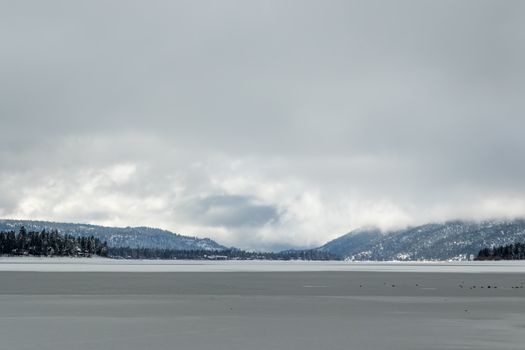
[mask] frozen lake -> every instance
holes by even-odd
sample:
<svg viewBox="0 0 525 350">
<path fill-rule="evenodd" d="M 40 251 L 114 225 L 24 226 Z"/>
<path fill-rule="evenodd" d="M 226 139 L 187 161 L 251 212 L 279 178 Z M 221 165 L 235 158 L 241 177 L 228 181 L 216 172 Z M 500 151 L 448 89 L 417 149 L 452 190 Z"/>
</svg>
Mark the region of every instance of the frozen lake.
<svg viewBox="0 0 525 350">
<path fill-rule="evenodd" d="M 95 258 L 46 258 L 24 257 L 0 257 L 0 271 L 66 272 L 82 271 L 87 272 L 261 272 L 330 271 L 413 272 L 481 273 L 497 272 L 512 273 L 525 273 L 525 261 L 487 261 L 483 262 L 473 261 L 439 262 L 353 262 L 331 261 L 231 261 L 167 260 L 126 260 Z"/>
<path fill-rule="evenodd" d="M 525 341 L 525 276 L 523 263 L 359 263 L 251 262 L 121 261 L 98 259 L 22 259 L 2 258 L 0 263 L 0 338 L 3 349 L 83 350 L 94 349 L 136 350 L 149 349 L 261 349 L 400 349 L 522 349 Z"/>
</svg>

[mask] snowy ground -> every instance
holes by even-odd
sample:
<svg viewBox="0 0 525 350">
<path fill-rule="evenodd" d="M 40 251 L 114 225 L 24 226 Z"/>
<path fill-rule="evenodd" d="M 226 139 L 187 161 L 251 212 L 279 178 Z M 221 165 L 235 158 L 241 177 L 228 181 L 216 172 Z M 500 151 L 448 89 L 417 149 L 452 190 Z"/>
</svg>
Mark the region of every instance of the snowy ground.
<svg viewBox="0 0 525 350">
<path fill-rule="evenodd" d="M 323 271 L 404 272 L 467 273 L 525 273 L 525 261 L 470 262 L 342 262 L 338 261 L 322 262 L 300 261 L 199 261 L 177 260 L 119 260 L 99 258 L 48 258 L 26 257 L 0 257 L 0 271 L 66 272 L 264 272 Z"/>
</svg>

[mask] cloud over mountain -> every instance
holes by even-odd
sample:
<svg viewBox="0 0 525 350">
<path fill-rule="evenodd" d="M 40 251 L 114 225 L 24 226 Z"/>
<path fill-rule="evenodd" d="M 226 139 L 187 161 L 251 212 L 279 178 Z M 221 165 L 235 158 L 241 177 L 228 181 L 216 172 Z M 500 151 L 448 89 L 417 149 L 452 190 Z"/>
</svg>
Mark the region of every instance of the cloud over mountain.
<svg viewBox="0 0 525 350">
<path fill-rule="evenodd" d="M 150 225 L 185 233 L 211 237 L 225 244 L 245 247 L 314 246 L 362 225 L 375 225 L 384 229 L 453 218 L 517 217 L 525 215 L 524 112 L 525 74 L 524 5 L 516 1 L 423 2 L 419 1 L 291 1 L 151 2 L 97 1 L 81 4 L 64 1 L 30 1 L 0 4 L 0 132 L 0 216 L 113 225 Z"/>
</svg>

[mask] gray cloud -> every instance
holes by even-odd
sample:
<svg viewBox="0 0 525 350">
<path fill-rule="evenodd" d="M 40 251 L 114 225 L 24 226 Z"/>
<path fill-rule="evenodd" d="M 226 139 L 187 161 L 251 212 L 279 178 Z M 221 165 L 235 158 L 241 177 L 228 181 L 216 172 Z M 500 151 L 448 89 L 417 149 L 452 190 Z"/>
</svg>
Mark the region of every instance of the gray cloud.
<svg viewBox="0 0 525 350">
<path fill-rule="evenodd" d="M 279 216 L 278 210 L 274 206 L 266 205 L 262 205 L 254 203 L 254 199 L 247 196 L 231 195 L 213 195 L 187 203 L 184 209 L 187 213 L 189 219 L 212 226 L 239 227 L 257 227 L 272 223 L 277 223 Z"/>
<path fill-rule="evenodd" d="M 92 1 L 82 4 L 65 1 L 22 1 L 0 4 L 0 192 L 0 215 L 125 225 L 146 224 L 216 238 L 230 244 L 249 246 L 313 245 L 360 225 L 377 224 L 385 228 L 454 217 L 521 216 L 525 214 L 524 156 L 525 70 L 525 6 L 520 1 L 333 1 L 198 2 L 186 1 Z"/>
</svg>

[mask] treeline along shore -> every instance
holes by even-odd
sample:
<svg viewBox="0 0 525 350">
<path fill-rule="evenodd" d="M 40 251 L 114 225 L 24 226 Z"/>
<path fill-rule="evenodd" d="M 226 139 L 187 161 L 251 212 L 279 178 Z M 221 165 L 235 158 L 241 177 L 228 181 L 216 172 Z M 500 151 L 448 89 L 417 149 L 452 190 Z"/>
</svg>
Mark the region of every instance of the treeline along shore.
<svg viewBox="0 0 525 350">
<path fill-rule="evenodd" d="M 69 235 L 62 235 L 56 230 L 47 231 L 45 230 L 28 232 L 25 227 L 21 227 L 18 233 L 12 231 L 0 232 L 0 254 L 14 256 L 64 256 L 81 257 L 100 256 L 104 257 L 108 256 L 108 249 L 107 244 L 92 236 L 88 237 L 76 237 Z"/>
<path fill-rule="evenodd" d="M 114 247 L 109 247 L 107 242 L 103 242 L 94 236 L 86 236 L 76 237 L 66 234 L 61 234 L 56 230 L 28 231 L 22 226 L 18 232 L 12 231 L 0 232 L 0 255 L 9 256 L 49 256 L 90 257 L 95 256 L 126 259 L 183 259 L 206 260 L 331 260 L 338 260 L 337 256 L 327 252 L 316 250 L 291 250 L 277 253 L 271 252 L 250 252 L 233 248 L 221 250 L 183 250 L 148 248 Z"/>
<path fill-rule="evenodd" d="M 525 260 L 525 244 L 521 243 L 512 244 L 490 248 L 485 248 L 479 251 L 478 255 L 476 260 Z"/>
<path fill-rule="evenodd" d="M 115 258 L 138 259 L 179 259 L 202 260 L 315 260 L 319 261 L 338 260 L 338 257 L 330 253 L 313 249 L 311 250 L 292 250 L 280 252 L 250 252 L 239 249 L 213 250 L 177 250 L 165 249 L 135 248 L 120 247 L 116 248 L 109 248 L 109 256 Z"/>
</svg>

